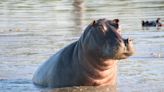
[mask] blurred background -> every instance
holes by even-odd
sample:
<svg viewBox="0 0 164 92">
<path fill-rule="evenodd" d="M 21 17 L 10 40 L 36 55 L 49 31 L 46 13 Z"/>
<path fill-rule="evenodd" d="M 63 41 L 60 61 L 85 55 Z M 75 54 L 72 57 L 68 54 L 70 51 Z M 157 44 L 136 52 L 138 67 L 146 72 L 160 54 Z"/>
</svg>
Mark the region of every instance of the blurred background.
<svg viewBox="0 0 164 92">
<path fill-rule="evenodd" d="M 156 92 L 162 92 L 164 85 L 164 27 L 150 27 L 145 29 L 141 27 L 141 20 L 155 20 L 160 17 L 164 25 L 164 0 L 0 0 L 0 90 L 3 92 L 40 92 L 40 90 L 33 85 L 31 79 L 34 72 L 40 64 L 48 59 L 52 55 L 62 48 L 74 41 L 78 40 L 86 26 L 94 20 L 101 18 L 113 19 L 116 18 L 120 19 L 120 24 L 122 28 L 122 33 L 123 37 L 131 37 L 134 41 L 136 51 L 135 55 L 125 60 L 121 60 L 119 63 L 118 80 L 118 86 L 117 88 L 119 92 L 139 92 L 143 91 Z"/>
</svg>

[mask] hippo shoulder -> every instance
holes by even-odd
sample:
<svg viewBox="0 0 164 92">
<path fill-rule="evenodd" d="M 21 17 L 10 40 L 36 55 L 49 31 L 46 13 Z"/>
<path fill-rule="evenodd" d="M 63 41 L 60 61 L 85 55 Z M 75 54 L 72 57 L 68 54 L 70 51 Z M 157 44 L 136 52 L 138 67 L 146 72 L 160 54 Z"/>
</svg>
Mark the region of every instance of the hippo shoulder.
<svg viewBox="0 0 164 92">
<path fill-rule="evenodd" d="M 47 86 L 51 85 L 51 86 L 56 85 L 56 83 L 58 83 L 58 82 L 55 81 L 61 81 L 59 80 L 55 80 L 58 79 L 62 79 L 57 77 L 61 77 L 62 74 L 66 74 L 63 72 L 69 72 L 67 71 L 63 71 L 69 69 L 70 66 L 71 68 L 70 64 L 71 66 L 72 57 L 73 59 L 72 55 L 77 42 L 75 42 L 71 44 L 62 49 L 55 54 L 50 57 L 46 62 L 42 63 L 35 73 L 33 77 L 33 81 L 34 83 L 39 85 L 42 86 Z M 51 82 L 56 82 L 55 84 Z"/>
</svg>

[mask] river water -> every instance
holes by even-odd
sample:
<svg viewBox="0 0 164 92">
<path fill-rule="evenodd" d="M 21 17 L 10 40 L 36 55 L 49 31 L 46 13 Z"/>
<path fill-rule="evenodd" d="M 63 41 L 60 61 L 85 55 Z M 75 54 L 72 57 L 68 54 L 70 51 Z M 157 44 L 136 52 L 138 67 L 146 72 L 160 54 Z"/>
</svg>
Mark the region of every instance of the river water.
<svg viewBox="0 0 164 92">
<path fill-rule="evenodd" d="M 141 24 L 141 20 L 154 20 L 159 17 L 161 18 L 164 24 L 164 0 L 84 0 L 86 1 L 80 0 L 1 0 L 0 3 L 0 92 L 44 92 L 45 89 L 38 88 L 33 85 L 31 79 L 33 74 L 39 65 L 46 60 L 57 51 L 62 48 L 79 38 L 86 26 L 90 23 L 95 19 L 104 18 L 111 19 L 115 18 L 119 18 L 122 29 L 122 33 L 124 37 L 131 37 L 134 41 L 136 52 L 133 56 L 127 59 L 119 61 L 118 81 L 117 90 L 120 92 L 160 92 L 164 91 L 164 27 L 158 28 L 154 27 L 142 29 Z M 96 92 L 107 92 L 111 89 L 99 90 L 94 87 L 73 87 L 71 88 L 57 89 L 47 90 L 53 92 Z"/>
</svg>

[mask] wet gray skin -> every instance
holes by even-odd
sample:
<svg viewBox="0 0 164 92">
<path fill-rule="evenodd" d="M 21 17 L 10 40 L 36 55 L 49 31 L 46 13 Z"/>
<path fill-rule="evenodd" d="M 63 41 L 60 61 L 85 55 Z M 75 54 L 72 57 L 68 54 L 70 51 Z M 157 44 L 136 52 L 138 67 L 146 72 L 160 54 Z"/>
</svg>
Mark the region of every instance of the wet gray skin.
<svg viewBox="0 0 164 92">
<path fill-rule="evenodd" d="M 132 42 L 130 39 L 123 39 L 119 33 L 118 31 L 119 27 L 119 23 L 114 20 L 100 19 L 99 20 L 93 21 L 85 30 L 81 37 L 75 42 L 67 46 L 55 54 L 48 60 L 40 66 L 36 72 L 33 77 L 33 80 L 34 84 L 47 87 L 56 88 L 62 87 L 81 86 L 108 86 L 106 85 L 112 86 L 116 85 L 117 69 L 117 60 L 123 59 L 127 58 L 133 54 L 134 50 Z"/>
<path fill-rule="evenodd" d="M 119 28 L 119 24 L 114 22 L 116 20 L 112 20 L 100 19 L 96 21 L 95 22 L 94 20 L 90 27 L 89 25 L 85 32 L 86 36 L 87 36 L 88 33 L 92 34 L 92 36 L 88 37 L 81 38 L 84 40 L 82 40 L 84 44 L 83 44 L 85 49 L 88 49 L 84 51 L 87 51 L 92 54 L 94 55 L 97 55 L 103 59 L 117 59 L 115 60 L 125 59 L 130 56 L 134 53 L 134 49 L 132 41 L 130 38 L 126 39 L 122 38 L 120 33 L 118 32 Z M 87 30 L 87 29 L 91 29 L 92 30 Z M 97 54 L 93 54 L 94 53 L 98 53 Z M 93 38 L 95 39 L 92 39 Z"/>
</svg>

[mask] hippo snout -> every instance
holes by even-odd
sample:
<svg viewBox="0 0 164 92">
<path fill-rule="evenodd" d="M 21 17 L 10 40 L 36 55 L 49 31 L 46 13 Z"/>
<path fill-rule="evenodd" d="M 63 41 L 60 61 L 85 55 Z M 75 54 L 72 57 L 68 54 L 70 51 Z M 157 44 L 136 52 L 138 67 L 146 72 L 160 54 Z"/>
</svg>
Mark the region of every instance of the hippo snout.
<svg viewBox="0 0 164 92">
<path fill-rule="evenodd" d="M 122 58 L 121 59 L 127 58 L 128 57 L 134 54 L 135 50 L 134 51 L 133 40 L 131 38 L 128 38 L 123 40 L 124 42 L 124 47 L 125 45 L 123 52 Z"/>
</svg>

